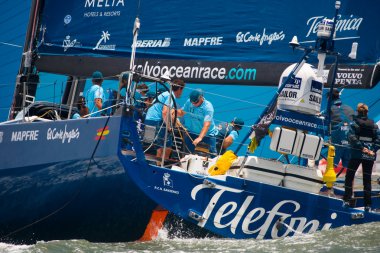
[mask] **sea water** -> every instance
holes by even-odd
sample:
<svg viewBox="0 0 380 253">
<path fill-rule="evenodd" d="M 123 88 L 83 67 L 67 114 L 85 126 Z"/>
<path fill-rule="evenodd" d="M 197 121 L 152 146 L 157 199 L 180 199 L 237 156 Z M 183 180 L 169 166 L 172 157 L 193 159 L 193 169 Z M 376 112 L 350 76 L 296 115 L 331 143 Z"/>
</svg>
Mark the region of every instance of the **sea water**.
<svg viewBox="0 0 380 253">
<path fill-rule="evenodd" d="M 345 253 L 358 252 L 362 253 L 369 252 L 380 252 L 380 222 L 347 227 L 343 227 L 327 231 L 323 231 L 310 234 L 303 234 L 291 237 L 271 240 L 241 240 L 212 238 L 201 239 L 183 238 L 180 232 L 172 238 L 165 229 L 161 230 L 157 239 L 147 242 L 109 243 L 93 243 L 83 240 L 77 240 L 38 242 L 34 245 L 16 245 L 0 243 L 0 252 L 5 253 L 64 253 L 69 252 L 82 253 L 100 253 L 107 252 L 111 253 L 134 252 L 209 252 L 253 252 L 257 253 L 264 252 L 280 253 L 293 252 L 341 252 Z"/>
</svg>

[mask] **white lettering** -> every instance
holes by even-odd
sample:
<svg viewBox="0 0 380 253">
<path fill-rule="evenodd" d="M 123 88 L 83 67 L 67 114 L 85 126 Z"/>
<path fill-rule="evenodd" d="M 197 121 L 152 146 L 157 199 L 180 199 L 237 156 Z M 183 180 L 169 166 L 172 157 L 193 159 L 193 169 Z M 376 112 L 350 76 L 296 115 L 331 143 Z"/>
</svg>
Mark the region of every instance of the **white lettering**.
<svg viewBox="0 0 380 253">
<path fill-rule="evenodd" d="M 358 31 L 362 22 L 363 22 L 363 18 L 354 18 L 354 15 L 350 15 L 348 19 L 343 19 L 340 14 L 339 17 L 336 23 L 336 32 L 349 31 Z M 312 33 L 313 34 L 317 33 L 318 27 L 320 23 L 325 17 L 323 16 L 316 16 L 309 18 L 306 23 L 309 27 L 310 26 L 308 31 L 305 37 L 309 37 Z"/>
<path fill-rule="evenodd" d="M 52 128 L 54 129 L 50 128 L 47 131 L 47 140 L 61 140 L 63 144 L 67 139 L 67 143 L 70 143 L 72 139 L 79 139 L 80 133 L 78 127 L 77 129 L 73 129 L 69 131 L 67 131 L 67 126 L 66 124 L 64 130 L 60 129 Z"/>
<path fill-rule="evenodd" d="M 85 6 L 83 7 L 87 8 L 91 7 L 96 8 L 101 8 L 106 7 L 104 8 L 112 7 L 125 6 L 124 4 L 124 0 L 118 0 L 116 3 L 116 0 L 86 0 L 85 2 Z"/>
<path fill-rule="evenodd" d="M 38 139 L 39 130 L 34 130 L 32 131 L 20 131 L 12 132 L 11 140 L 12 142 L 17 141 L 37 141 Z"/>
<path fill-rule="evenodd" d="M 236 36 L 236 42 L 239 43 L 244 43 L 255 42 L 259 43 L 260 46 L 267 42 L 268 46 L 272 44 L 272 42 L 277 41 L 284 40 L 285 36 L 285 35 L 282 30 L 280 33 L 275 32 L 270 34 L 266 34 L 266 28 L 264 28 L 262 33 L 261 34 L 257 33 L 253 35 L 249 32 L 243 33 L 244 32 L 239 32 Z"/>
<path fill-rule="evenodd" d="M 314 232 L 321 226 L 323 231 L 329 229 L 333 223 L 325 223 L 322 227 L 317 219 L 307 221 L 307 217 L 291 216 L 295 214 L 301 209 L 301 205 L 297 202 L 292 200 L 283 200 L 274 205 L 271 210 L 267 211 L 262 207 L 249 208 L 255 196 L 248 195 L 239 208 L 238 202 L 232 201 L 233 197 L 224 202 L 218 203 L 222 195 L 226 192 L 239 194 L 244 191 L 228 187 L 216 185 L 217 190 L 211 198 L 202 214 L 203 219 L 198 222 L 198 226 L 204 227 L 210 217 L 214 214 L 213 226 L 220 229 L 229 228 L 234 235 L 239 227 L 244 234 L 257 234 L 256 239 L 262 239 L 270 234 L 271 238 L 278 238 L 287 236 L 291 232 L 309 233 Z M 203 189 L 210 189 L 206 186 L 201 184 L 194 187 L 191 193 L 191 198 L 195 201 L 198 192 Z M 279 231 L 276 225 L 279 221 L 288 223 L 286 232 L 278 235 Z M 249 229 L 252 224 L 263 224 L 254 230 Z M 331 213 L 331 219 L 333 220 L 337 218 L 337 213 Z M 289 213 L 282 212 L 285 208 Z M 216 206 L 220 206 L 219 208 L 215 209 Z"/>
<path fill-rule="evenodd" d="M 199 38 L 185 38 L 184 41 L 184 46 L 218 46 L 223 44 L 223 37 L 201 37 Z"/>
</svg>

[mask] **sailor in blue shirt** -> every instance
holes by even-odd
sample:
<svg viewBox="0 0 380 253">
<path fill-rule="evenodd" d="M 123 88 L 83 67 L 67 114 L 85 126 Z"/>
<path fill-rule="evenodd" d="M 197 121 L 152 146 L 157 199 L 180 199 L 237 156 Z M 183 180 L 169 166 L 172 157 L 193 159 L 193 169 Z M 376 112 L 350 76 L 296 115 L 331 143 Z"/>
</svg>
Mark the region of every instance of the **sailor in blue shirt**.
<svg viewBox="0 0 380 253">
<path fill-rule="evenodd" d="M 170 92 L 166 91 L 160 94 L 154 102 L 152 106 L 148 109 L 145 120 L 145 125 L 155 126 L 156 130 L 157 137 L 155 143 L 158 147 L 156 155 L 157 158 L 161 158 L 163 151 L 164 142 L 165 136 L 166 126 L 168 126 L 168 133 L 166 145 L 167 149 L 165 152 L 165 159 L 168 159 L 171 153 L 172 139 L 171 131 L 171 127 L 172 123 L 167 122 L 169 112 L 173 112 L 168 108 L 172 108 L 174 103 L 173 99 L 179 98 L 182 94 L 183 89 L 185 85 L 184 81 L 177 79 L 172 82 L 172 96 L 170 96 Z"/>
<path fill-rule="evenodd" d="M 338 89 L 333 89 L 332 95 L 331 118 L 331 141 L 335 148 L 334 166 L 337 167 L 341 159 L 342 163 L 342 167 L 347 168 L 350 158 L 350 154 L 351 150 L 347 138 L 350 126 L 349 126 L 353 119 L 355 112 L 350 106 L 343 104 L 340 98 L 340 93 Z"/>
<path fill-rule="evenodd" d="M 103 76 L 101 72 L 99 71 L 95 71 L 92 76 L 92 81 L 93 85 L 91 87 L 87 92 L 86 99 L 90 115 L 90 117 L 97 117 L 101 115 L 98 111 L 102 109 L 102 104 L 104 100 L 104 92 L 102 87 L 101 87 L 103 80 Z"/>
<path fill-rule="evenodd" d="M 192 91 L 189 99 L 185 103 L 182 109 L 180 116 L 184 115 L 184 124 L 188 131 L 190 136 L 186 135 L 185 142 L 187 147 L 192 154 L 194 152 L 195 148 L 200 142 L 204 142 L 210 146 L 210 151 L 212 155 L 217 155 L 216 146 L 216 136 L 218 132 L 213 119 L 214 113 L 214 109 L 212 104 L 204 98 L 203 92 L 200 88 Z"/>
<path fill-rule="evenodd" d="M 238 138 L 239 132 L 242 128 L 244 126 L 244 122 L 242 119 L 235 117 L 231 123 L 227 123 L 218 125 L 217 145 L 217 149 L 220 154 L 223 154 L 230 145 Z"/>
</svg>

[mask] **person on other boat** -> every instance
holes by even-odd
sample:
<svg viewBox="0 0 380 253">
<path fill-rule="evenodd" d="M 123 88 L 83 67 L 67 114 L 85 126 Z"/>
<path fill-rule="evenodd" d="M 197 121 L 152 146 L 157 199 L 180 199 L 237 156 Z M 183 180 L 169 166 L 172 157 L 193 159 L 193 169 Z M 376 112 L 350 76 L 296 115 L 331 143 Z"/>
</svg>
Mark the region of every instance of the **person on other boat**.
<svg viewBox="0 0 380 253">
<path fill-rule="evenodd" d="M 219 154 L 223 154 L 230 145 L 238 138 L 239 132 L 242 128 L 244 125 L 244 121 L 241 119 L 236 117 L 230 122 L 232 123 L 227 123 L 218 125 L 218 130 L 217 141 L 216 146 L 217 144 L 217 150 Z"/>
<path fill-rule="evenodd" d="M 155 143 L 158 147 L 156 154 L 156 156 L 159 160 L 162 157 L 165 138 L 166 127 L 168 127 L 168 134 L 166 144 L 165 159 L 168 159 L 171 153 L 172 142 L 171 129 L 172 122 L 167 122 L 168 117 L 168 113 L 171 112 L 170 108 L 173 107 L 174 103 L 173 99 L 176 99 L 181 97 L 185 84 L 184 80 L 177 79 L 173 81 L 172 94 L 174 96 L 170 96 L 170 92 L 166 91 L 159 95 L 153 105 L 148 109 L 145 120 L 145 125 L 147 125 L 155 127 L 157 136 Z"/>
<path fill-rule="evenodd" d="M 354 116 L 354 110 L 350 106 L 343 104 L 340 98 L 340 93 L 338 89 L 334 88 L 332 94 L 331 119 L 331 141 L 335 148 L 335 153 L 334 162 L 335 168 L 338 164 L 341 159 L 343 168 L 347 168 L 350 157 L 350 149 L 348 141 L 347 136 L 349 129 L 349 125 L 352 121 Z"/>
<path fill-rule="evenodd" d="M 214 115 L 214 109 L 212 103 L 205 99 L 203 93 L 202 89 L 196 89 L 191 92 L 189 99 L 185 103 L 179 116 L 183 116 L 184 125 L 188 129 L 189 133 L 185 135 L 185 143 L 190 152 L 194 154 L 195 146 L 202 142 L 209 145 L 209 151 L 213 157 L 217 154 L 216 145 L 216 137 L 218 133 L 218 130 L 215 125 L 213 117 Z"/>
<path fill-rule="evenodd" d="M 154 101 L 154 100 L 156 97 L 156 96 L 155 92 L 151 91 L 148 91 L 144 97 L 141 98 L 143 99 L 145 106 L 144 105 L 143 119 L 147 118 L 146 117 L 146 115 L 149 108 L 153 105 Z"/>
<path fill-rule="evenodd" d="M 103 109 L 102 108 L 104 98 L 104 94 L 103 87 L 101 86 L 103 82 L 103 76 L 101 72 L 99 71 L 94 71 L 92 75 L 92 81 L 93 85 L 91 87 L 87 92 L 86 100 L 88 105 L 89 113 L 91 114 L 90 117 L 96 117 L 100 116 L 99 110 Z"/>
<path fill-rule="evenodd" d="M 357 116 L 355 116 L 353 121 L 350 125 L 350 131 L 349 129 L 348 139 L 351 145 L 351 158 L 348 165 L 345 181 L 345 191 L 343 199 L 348 206 L 353 193 L 353 181 L 357 170 L 360 164 L 362 164 L 364 193 L 364 202 L 365 210 L 369 211 L 371 207 L 371 178 L 372 170 L 376 156 L 376 152 L 379 148 L 380 139 L 379 136 L 378 127 L 373 120 L 368 118 L 368 106 L 360 102 L 357 106 Z"/>
<path fill-rule="evenodd" d="M 86 107 L 86 102 L 85 97 L 81 96 L 80 95 L 77 105 L 77 109 L 78 107 L 79 112 L 74 114 L 72 117 L 73 119 L 77 119 L 89 114 L 89 111 L 87 105 Z"/>
</svg>

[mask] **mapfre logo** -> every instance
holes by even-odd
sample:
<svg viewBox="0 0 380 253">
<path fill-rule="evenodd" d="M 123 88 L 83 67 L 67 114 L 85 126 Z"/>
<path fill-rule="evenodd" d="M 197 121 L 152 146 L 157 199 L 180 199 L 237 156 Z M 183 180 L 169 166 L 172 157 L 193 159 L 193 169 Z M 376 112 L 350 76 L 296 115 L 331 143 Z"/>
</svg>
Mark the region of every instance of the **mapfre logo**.
<svg viewBox="0 0 380 253">
<path fill-rule="evenodd" d="M 111 34 L 107 31 L 102 31 L 101 37 L 94 48 L 92 49 L 95 50 L 114 50 L 116 49 L 116 45 L 114 44 L 108 44 L 109 39 L 110 41 Z"/>
<path fill-rule="evenodd" d="M 71 39 L 71 38 L 68 34 L 63 41 L 63 45 L 62 45 L 65 53 L 69 48 L 76 47 L 80 46 L 81 45 L 80 42 L 77 41 L 77 39 Z"/>
<path fill-rule="evenodd" d="M 185 37 L 183 46 L 187 47 L 191 47 L 208 46 L 219 46 L 223 44 L 223 37 L 195 37 L 193 38 L 186 38 Z"/>
<path fill-rule="evenodd" d="M 136 45 L 136 47 L 141 48 L 150 48 L 165 47 L 169 47 L 171 43 L 171 38 L 165 38 L 161 40 L 137 40 Z"/>
</svg>

